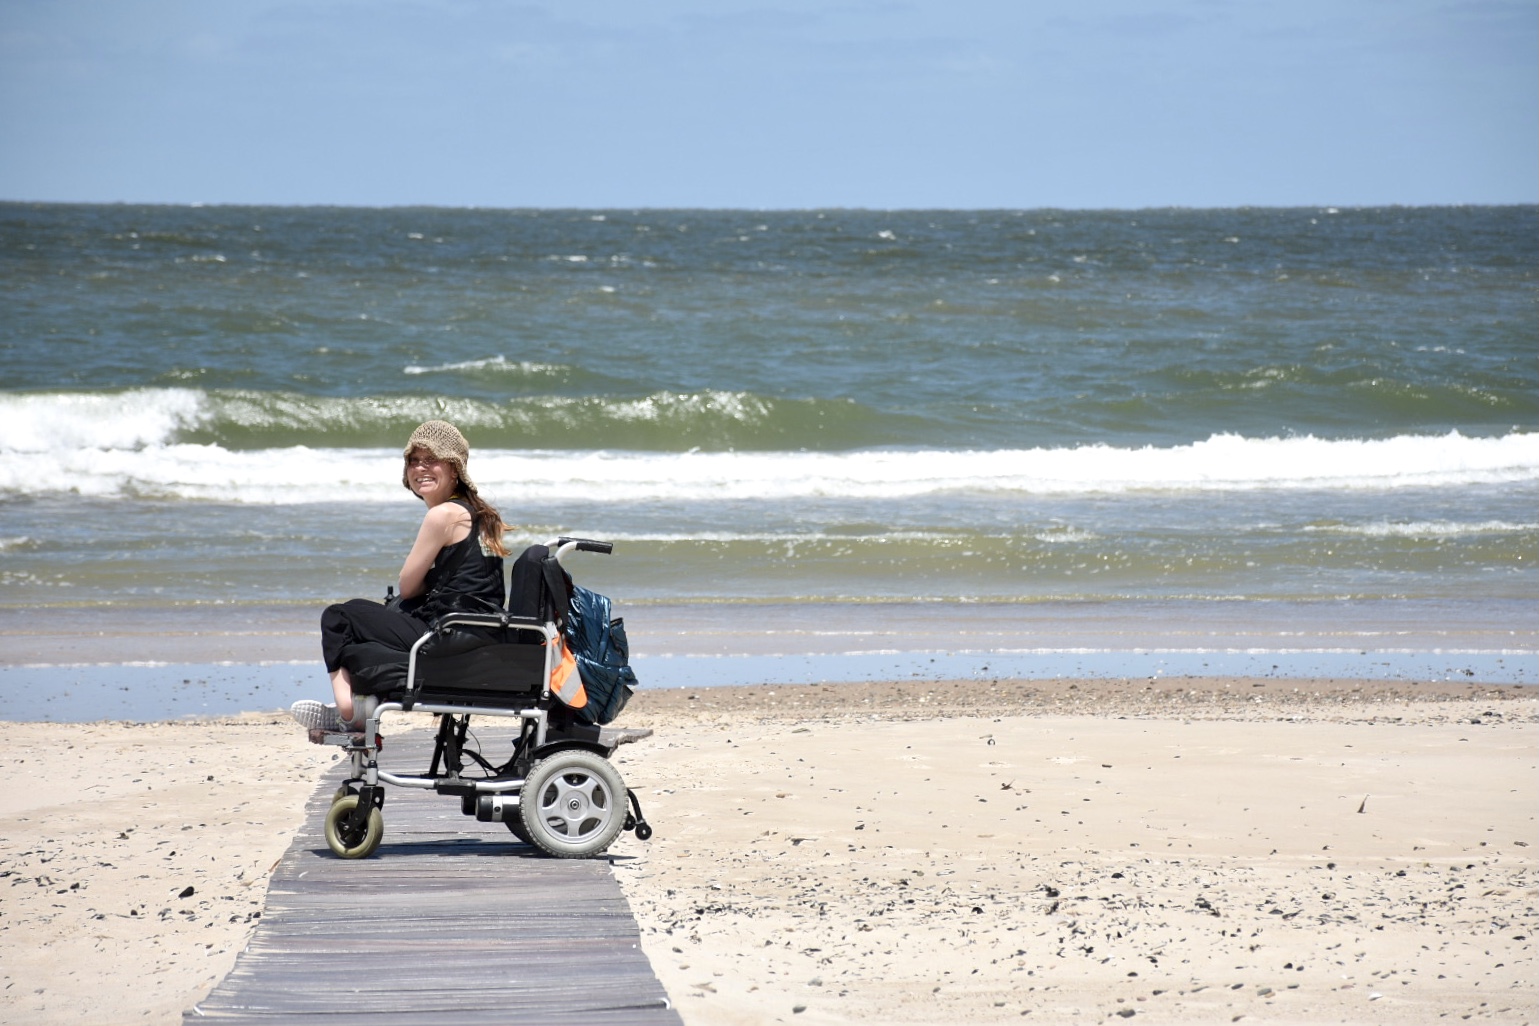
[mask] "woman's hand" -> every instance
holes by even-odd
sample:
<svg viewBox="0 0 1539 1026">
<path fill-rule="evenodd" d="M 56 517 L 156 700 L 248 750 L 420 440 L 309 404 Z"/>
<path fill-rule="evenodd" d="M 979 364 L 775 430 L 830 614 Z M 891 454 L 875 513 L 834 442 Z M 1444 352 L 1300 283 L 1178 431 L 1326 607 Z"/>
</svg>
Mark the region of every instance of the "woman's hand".
<svg viewBox="0 0 1539 1026">
<path fill-rule="evenodd" d="M 414 543 L 400 571 L 397 590 L 403 598 L 416 598 L 426 591 L 426 576 L 438 554 L 444 547 L 458 543 L 468 536 L 472 523 L 470 513 L 456 502 L 443 502 L 430 508 L 425 515 Z"/>
</svg>

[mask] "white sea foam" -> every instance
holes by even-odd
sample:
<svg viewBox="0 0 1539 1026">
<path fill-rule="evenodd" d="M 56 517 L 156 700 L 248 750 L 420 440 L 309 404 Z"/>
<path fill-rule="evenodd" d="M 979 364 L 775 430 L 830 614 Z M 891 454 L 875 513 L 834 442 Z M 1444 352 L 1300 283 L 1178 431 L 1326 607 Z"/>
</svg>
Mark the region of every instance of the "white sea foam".
<svg viewBox="0 0 1539 1026">
<path fill-rule="evenodd" d="M 1539 531 L 1539 522 L 1483 521 L 1474 522 L 1452 521 L 1418 521 L 1402 522 L 1379 521 L 1359 524 L 1314 524 L 1304 528 L 1306 532 L 1350 535 L 1379 538 L 1443 539 L 1484 535 L 1509 534 Z"/>
<path fill-rule="evenodd" d="M 606 531 L 603 539 L 619 543 L 675 544 L 693 547 L 702 545 L 755 544 L 792 547 L 801 546 L 841 546 L 854 543 L 869 544 L 887 544 L 911 542 L 948 544 L 976 543 L 980 536 L 960 533 L 950 534 L 944 531 L 878 531 L 857 533 L 829 532 L 779 532 L 755 530 L 719 530 L 689 533 L 638 531 Z M 510 535 L 513 547 L 549 541 L 549 534 L 515 533 Z M 982 535 L 1008 541 L 1011 536 L 1002 534 L 996 536 Z"/>
<path fill-rule="evenodd" d="M 1248 439 L 1226 435 L 1188 446 L 1123 448 L 1102 445 L 1076 448 L 980 451 L 861 451 L 837 453 L 495 453 L 481 463 L 495 478 L 553 489 L 572 498 L 705 500 L 715 498 L 747 500 L 840 497 L 876 499 L 951 493 L 1079 494 L 1142 491 L 1181 492 L 1320 489 L 1341 490 L 1463 486 L 1539 480 L 1539 435 L 1515 434 L 1501 438 L 1473 439 L 1454 434 L 1434 437 L 1405 436 L 1378 441 L 1298 439 Z"/>
<path fill-rule="evenodd" d="M 1035 534 L 1034 538 L 1038 541 L 1049 544 L 1059 544 L 1084 543 L 1098 540 L 1099 536 L 1092 532 L 1077 528 L 1061 528 Z"/>
<path fill-rule="evenodd" d="M 138 389 L 117 393 L 0 393 L 0 453 L 60 453 L 83 449 L 136 449 L 169 441 L 178 431 L 197 426 L 207 418 L 205 394 L 194 389 Z"/>
<path fill-rule="evenodd" d="M 510 361 L 506 357 L 500 355 L 488 358 L 453 362 L 437 365 L 409 365 L 402 368 L 403 373 L 409 375 L 424 375 L 442 373 L 488 371 L 526 376 L 552 376 L 560 374 L 568 368 L 557 365 L 527 361 Z"/>
<path fill-rule="evenodd" d="M 1173 493 L 1314 489 L 1347 490 L 1447 487 L 1539 481 L 1539 433 L 1516 433 L 1495 439 L 1450 435 L 1402 436 L 1382 440 L 1252 439 L 1226 434 L 1186 446 L 1129 448 L 1101 445 L 1070 448 L 978 451 L 722 452 L 537 451 L 477 450 L 473 467 L 479 487 L 490 496 L 531 496 L 546 501 L 624 501 L 789 500 L 819 498 L 897 499 L 935 494 L 1062 495 L 1149 491 Z M 76 409 L 54 397 L 40 410 L 29 410 L 26 396 L 0 396 L 0 495 L 70 492 L 89 496 L 160 497 L 272 504 L 332 501 L 342 493 L 359 502 L 399 499 L 398 455 L 394 450 L 291 447 L 250 451 L 165 441 L 202 416 L 197 393 L 158 390 L 145 396 L 82 397 Z"/>
</svg>

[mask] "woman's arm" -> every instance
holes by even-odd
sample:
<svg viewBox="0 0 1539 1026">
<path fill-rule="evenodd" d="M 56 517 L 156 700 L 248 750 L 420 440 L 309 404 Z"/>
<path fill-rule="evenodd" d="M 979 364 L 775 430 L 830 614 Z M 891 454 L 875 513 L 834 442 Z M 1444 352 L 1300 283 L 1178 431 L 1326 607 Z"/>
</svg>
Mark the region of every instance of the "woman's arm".
<svg viewBox="0 0 1539 1026">
<path fill-rule="evenodd" d="M 429 509 L 423 519 L 416 539 L 404 562 L 398 578 L 398 592 L 404 598 L 416 598 L 426 591 L 426 576 L 438 554 L 443 548 L 463 540 L 468 535 L 472 522 L 470 514 L 458 503 L 444 502 Z"/>
</svg>

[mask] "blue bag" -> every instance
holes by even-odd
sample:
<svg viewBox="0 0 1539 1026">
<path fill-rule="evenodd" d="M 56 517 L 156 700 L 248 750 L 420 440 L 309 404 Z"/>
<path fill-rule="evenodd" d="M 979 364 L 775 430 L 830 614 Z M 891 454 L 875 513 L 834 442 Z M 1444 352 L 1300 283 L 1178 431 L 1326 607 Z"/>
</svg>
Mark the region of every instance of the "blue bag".
<svg viewBox="0 0 1539 1026">
<path fill-rule="evenodd" d="M 574 585 L 564 632 L 567 643 L 574 656 L 587 697 L 586 705 L 572 712 L 582 722 L 602 725 L 612 722 L 623 709 L 638 682 L 633 670 L 628 666 L 628 644 L 622 619 L 611 619 L 611 604 L 609 598 Z"/>
</svg>

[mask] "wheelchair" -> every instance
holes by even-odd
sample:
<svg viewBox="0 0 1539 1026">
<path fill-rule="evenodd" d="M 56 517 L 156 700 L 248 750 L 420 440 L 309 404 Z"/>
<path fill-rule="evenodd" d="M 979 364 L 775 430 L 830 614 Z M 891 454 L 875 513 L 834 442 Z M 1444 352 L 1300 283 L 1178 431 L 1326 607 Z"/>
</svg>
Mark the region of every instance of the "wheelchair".
<svg viewBox="0 0 1539 1026">
<path fill-rule="evenodd" d="M 446 613 L 410 649 L 402 685 L 374 696 L 355 696 L 366 719 L 363 731 L 355 733 L 312 731 L 311 740 L 341 747 L 351 760 L 349 776 L 335 793 L 323 825 L 330 851 L 346 860 L 369 857 L 382 843 L 385 785 L 423 789 L 460 799 L 462 813 L 481 822 L 500 823 L 521 841 L 554 858 L 587 858 L 604 852 L 622 831 L 633 831 L 640 841 L 652 836 L 637 797 L 609 760 L 620 745 L 650 737 L 653 731 L 604 727 L 579 722 L 551 690 L 552 674 L 560 657 L 561 626 L 554 620 L 491 612 Z M 438 723 L 429 764 L 420 774 L 382 769 L 380 716 L 391 711 L 432 713 Z M 472 716 L 508 720 L 517 729 L 507 756 L 488 756 L 470 729 Z M 574 551 L 610 553 L 611 543 L 561 537 L 550 555 L 558 564 Z"/>
</svg>

